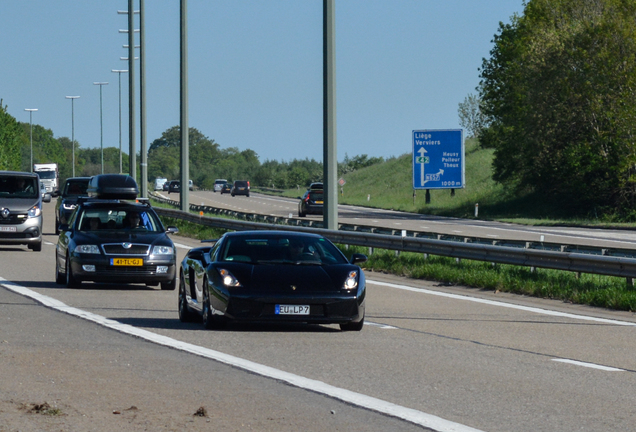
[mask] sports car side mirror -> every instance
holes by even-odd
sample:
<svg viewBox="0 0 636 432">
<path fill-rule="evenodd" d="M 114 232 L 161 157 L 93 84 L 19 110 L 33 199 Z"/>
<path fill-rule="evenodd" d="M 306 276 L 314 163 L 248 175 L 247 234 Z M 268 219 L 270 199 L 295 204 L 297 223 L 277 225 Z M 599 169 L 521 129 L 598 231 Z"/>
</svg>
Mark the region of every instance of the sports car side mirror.
<svg viewBox="0 0 636 432">
<path fill-rule="evenodd" d="M 353 254 L 350 260 L 350 263 L 353 264 L 362 263 L 367 261 L 368 259 L 368 257 L 366 255 L 362 254 L 354 253 L 356 254 Z"/>
<path fill-rule="evenodd" d="M 67 224 L 61 224 L 58 226 L 58 230 L 61 231 L 68 231 L 69 229 L 69 225 Z"/>
<path fill-rule="evenodd" d="M 166 233 L 171 234 L 176 234 L 180 231 L 179 230 L 177 227 L 173 226 L 168 226 L 166 230 Z"/>
</svg>

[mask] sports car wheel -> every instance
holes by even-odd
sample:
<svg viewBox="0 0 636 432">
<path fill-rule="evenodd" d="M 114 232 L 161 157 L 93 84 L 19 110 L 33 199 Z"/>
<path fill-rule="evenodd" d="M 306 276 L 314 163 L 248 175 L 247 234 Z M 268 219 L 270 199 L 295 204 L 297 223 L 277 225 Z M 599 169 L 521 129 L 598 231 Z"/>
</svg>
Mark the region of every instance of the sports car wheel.
<svg viewBox="0 0 636 432">
<path fill-rule="evenodd" d="M 203 302 L 202 319 L 204 328 L 208 329 L 213 329 L 222 327 L 224 323 L 221 318 L 215 317 L 212 311 L 210 303 L 209 290 L 208 283 L 207 279 L 204 279 L 203 286 Z"/>
<path fill-rule="evenodd" d="M 70 288 L 76 288 L 80 287 L 81 283 L 81 281 L 76 280 L 73 274 L 72 273 L 72 269 L 70 260 L 70 256 L 67 255 L 66 260 L 65 270 L 66 272 L 66 286 Z"/>
<path fill-rule="evenodd" d="M 64 274 L 59 273 L 59 264 L 57 258 L 57 254 L 56 252 L 55 265 L 55 279 L 56 283 L 61 285 L 65 284 L 66 279 Z"/>
<path fill-rule="evenodd" d="M 340 329 L 343 331 L 361 331 L 363 327 L 364 323 L 364 317 L 360 322 L 356 323 L 354 323 L 340 324 Z"/>
<path fill-rule="evenodd" d="M 180 277 L 178 299 L 178 306 L 179 318 L 181 322 L 191 322 L 195 320 L 196 316 L 190 309 L 187 303 L 187 301 L 185 289 L 185 285 L 182 272 Z"/>
<path fill-rule="evenodd" d="M 172 291 L 176 289 L 176 276 L 175 278 L 168 282 L 161 282 L 161 290 L 168 290 Z"/>
</svg>

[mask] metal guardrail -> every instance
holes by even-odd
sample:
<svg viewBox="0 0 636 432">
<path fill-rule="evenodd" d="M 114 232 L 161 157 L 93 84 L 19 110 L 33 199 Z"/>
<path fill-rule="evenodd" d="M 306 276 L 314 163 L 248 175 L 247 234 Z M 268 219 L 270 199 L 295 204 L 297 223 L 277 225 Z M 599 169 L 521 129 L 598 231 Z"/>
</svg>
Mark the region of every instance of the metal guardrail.
<svg viewBox="0 0 636 432">
<path fill-rule="evenodd" d="M 281 224 L 286 220 L 271 220 L 276 218 L 260 215 L 244 214 L 245 220 L 226 219 L 194 214 L 173 209 L 154 208 L 158 214 L 207 226 L 232 230 L 286 230 L 318 233 L 336 243 L 399 251 L 413 252 L 496 263 L 524 266 L 621 277 L 625 277 L 630 285 L 634 284 L 632 278 L 636 277 L 636 251 L 615 249 L 579 248 L 563 245 L 534 244 L 530 242 L 495 241 L 476 238 L 447 236 L 430 233 L 413 233 L 409 237 L 408 232 L 391 233 L 368 232 L 352 229 L 329 230 L 313 226 Z M 201 206 L 191 205 L 192 210 L 206 212 Z M 238 212 L 226 211 L 228 215 L 236 216 Z"/>
</svg>

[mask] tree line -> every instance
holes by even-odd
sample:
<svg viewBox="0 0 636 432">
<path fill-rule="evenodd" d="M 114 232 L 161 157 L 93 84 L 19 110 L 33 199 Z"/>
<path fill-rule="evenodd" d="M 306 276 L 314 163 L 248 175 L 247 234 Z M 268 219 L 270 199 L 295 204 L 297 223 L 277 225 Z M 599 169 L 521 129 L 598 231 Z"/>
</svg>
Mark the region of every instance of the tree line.
<svg viewBox="0 0 636 432">
<path fill-rule="evenodd" d="M 249 180 L 253 186 L 281 189 L 304 188 L 311 183 L 323 180 L 323 163 L 312 159 L 285 161 L 267 160 L 261 163 L 256 152 L 250 149 L 242 151 L 235 147 L 223 148 L 212 139 L 208 138 L 195 128 L 189 128 L 189 146 L 190 178 L 198 188 L 212 189 L 215 179 L 224 178 L 229 181 L 240 180 Z M 33 163 L 58 163 L 61 180 L 72 177 L 73 144 L 75 148 L 75 176 L 91 176 L 101 173 L 101 148 L 82 148 L 78 142 L 72 143 L 68 137 L 55 138 L 52 130 L 33 124 Z M 29 171 L 31 162 L 30 123 L 19 122 L 9 114 L 0 100 L 0 170 Z M 180 126 L 175 126 L 168 129 L 150 144 L 148 151 L 148 181 L 153 182 L 155 178 L 180 179 Z M 347 156 L 338 166 L 339 173 L 342 174 L 374 164 L 383 162 L 384 158 L 362 155 L 351 158 Z M 106 147 L 104 151 L 104 173 L 120 173 L 120 148 Z M 128 171 L 129 161 L 128 154 L 122 151 L 121 157 L 124 174 Z M 137 173 L 140 174 L 140 158 L 137 154 Z"/>
<path fill-rule="evenodd" d="M 636 196 L 636 148 L 635 143 L 636 101 L 636 3 L 632 0 L 527 0 L 523 14 L 513 16 L 510 24 L 500 24 L 489 59 L 484 59 L 480 72 L 479 97 L 469 95 L 459 109 L 461 123 L 477 137 L 483 147 L 494 149 L 493 178 L 518 194 L 537 194 L 578 212 L 597 207 L 613 213 L 632 214 Z"/>
</svg>

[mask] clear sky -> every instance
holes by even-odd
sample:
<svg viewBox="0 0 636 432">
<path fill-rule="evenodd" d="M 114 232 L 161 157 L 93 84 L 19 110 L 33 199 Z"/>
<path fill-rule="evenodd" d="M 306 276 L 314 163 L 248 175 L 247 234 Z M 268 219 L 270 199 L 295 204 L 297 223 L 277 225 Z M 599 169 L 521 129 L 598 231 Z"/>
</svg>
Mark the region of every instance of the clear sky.
<svg viewBox="0 0 636 432">
<path fill-rule="evenodd" d="M 478 84 L 482 58 L 488 57 L 499 22 L 509 22 L 512 15 L 523 11 L 523 0 L 336 0 L 336 36 L 337 138 L 338 160 L 358 155 L 389 157 L 411 152 L 413 129 L 459 129 L 458 105 Z M 188 0 L 189 124 L 224 148 L 253 149 L 264 160 L 322 159 L 322 0 Z M 25 108 L 37 108 L 32 121 L 52 131 L 55 137 L 71 137 L 71 101 L 64 96 L 81 96 L 75 102 L 75 138 L 83 148 L 100 147 L 100 110 L 99 87 L 93 82 L 110 82 L 103 89 L 103 147 L 119 147 L 119 81 L 112 69 L 127 69 L 126 54 L 127 35 L 117 30 L 127 28 L 127 16 L 116 13 L 127 8 L 127 0 L 88 1 L 84 0 L 2 0 L 0 7 L 0 28 L 3 34 L 0 52 L 0 95 L 10 114 L 23 123 L 30 120 Z M 179 124 L 179 0 L 146 0 L 146 73 L 148 145 L 168 128 Z M 122 138 L 124 149 L 128 147 L 128 76 L 122 73 Z"/>
</svg>

